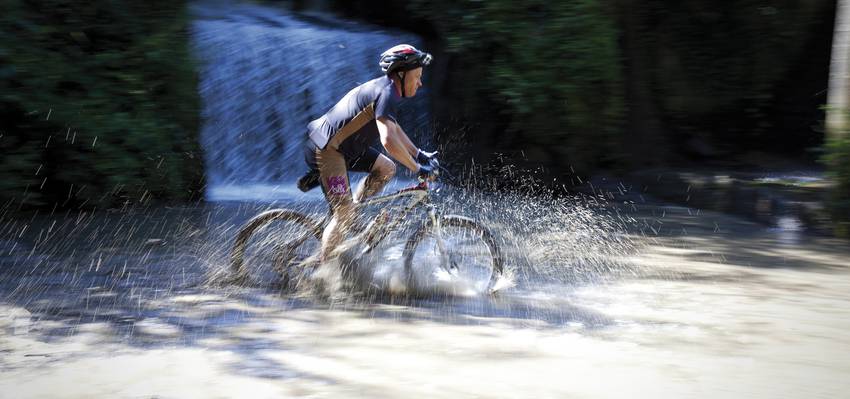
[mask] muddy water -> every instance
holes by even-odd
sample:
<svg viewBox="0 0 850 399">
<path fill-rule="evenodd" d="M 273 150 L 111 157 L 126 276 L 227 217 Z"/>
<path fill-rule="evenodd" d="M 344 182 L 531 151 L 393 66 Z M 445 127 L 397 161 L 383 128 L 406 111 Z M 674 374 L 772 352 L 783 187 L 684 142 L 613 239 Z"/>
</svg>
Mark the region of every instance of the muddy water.
<svg viewBox="0 0 850 399">
<path fill-rule="evenodd" d="M 850 388 L 850 261 L 846 243 L 808 237 L 799 232 L 770 229 L 721 215 L 662 205 L 623 208 L 628 229 L 586 228 L 586 218 L 615 218 L 616 210 L 569 214 L 581 226 L 559 227 L 544 215 L 530 215 L 546 229 L 520 229 L 502 234 L 507 239 L 534 245 L 513 247 L 509 263 L 515 270 L 516 286 L 491 297 L 420 296 L 415 299 L 381 296 L 291 294 L 272 287 L 223 287 L 205 284 L 210 274 L 222 269 L 234 228 L 262 207 L 223 205 L 192 208 L 165 208 L 85 214 L 37 215 L 27 220 L 3 220 L 0 265 L 0 392 L 14 398 L 37 397 L 424 397 L 843 397 Z"/>
</svg>

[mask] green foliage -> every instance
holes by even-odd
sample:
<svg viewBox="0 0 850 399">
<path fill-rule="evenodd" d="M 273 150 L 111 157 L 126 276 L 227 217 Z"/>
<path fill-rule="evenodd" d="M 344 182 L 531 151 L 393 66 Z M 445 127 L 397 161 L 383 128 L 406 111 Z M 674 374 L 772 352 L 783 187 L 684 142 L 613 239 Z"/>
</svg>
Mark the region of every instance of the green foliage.
<svg viewBox="0 0 850 399">
<path fill-rule="evenodd" d="M 793 110 L 809 114 L 817 113 L 816 102 L 808 103 L 825 85 L 828 46 L 830 28 L 823 31 L 828 35 L 822 38 L 815 35 L 820 26 L 832 26 L 830 10 L 834 3 L 830 0 L 781 0 L 766 2 L 759 0 L 740 0 L 736 2 L 695 0 L 647 0 L 638 3 L 642 51 L 652 54 L 655 61 L 649 79 L 662 114 L 666 117 L 669 128 L 679 132 L 697 132 L 717 138 L 719 142 L 734 140 L 736 146 L 763 149 L 766 141 L 775 142 L 777 129 L 793 129 L 778 124 L 775 116 L 769 115 L 777 104 L 787 100 L 782 96 L 793 86 L 815 79 L 805 97 L 799 99 L 797 109 L 807 105 L 811 110 Z M 806 64 L 823 66 L 814 77 L 804 73 Z M 812 116 L 801 126 L 806 129 L 816 117 Z M 823 54 L 806 53 L 823 47 Z"/>
<path fill-rule="evenodd" d="M 501 134 L 497 149 L 521 148 L 534 159 L 559 169 L 592 167 L 616 159 L 619 153 L 619 133 L 623 120 L 623 92 L 617 28 L 604 2 L 597 0 L 562 1 L 512 0 L 482 1 L 420 1 L 410 2 L 409 7 L 432 22 L 440 35 L 447 43 L 447 51 L 460 61 L 453 64 L 450 73 L 462 76 L 460 84 L 469 86 L 458 102 L 483 104 L 475 112 L 506 121 L 507 134 Z"/>
<path fill-rule="evenodd" d="M 452 113 L 463 111 L 474 120 L 495 119 L 475 141 L 494 141 L 493 150 L 522 149 L 535 160 L 565 171 L 566 167 L 619 166 L 641 164 L 643 159 L 654 157 L 653 148 L 680 154 L 692 137 L 719 147 L 720 156 L 770 147 L 800 152 L 804 145 L 818 145 L 819 138 L 810 139 L 812 121 L 822 117 L 817 108 L 817 94 L 825 85 L 829 31 L 833 3 L 828 0 L 801 2 L 796 0 L 716 2 L 701 0 L 604 0 L 538 1 L 411 0 L 408 7 L 432 25 L 437 37 L 446 44 L 450 67 Z M 625 147 L 637 140 L 648 143 L 641 150 Z M 643 132 L 635 139 L 624 137 L 632 131 Z"/>
<path fill-rule="evenodd" d="M 0 17 L 0 142 L 0 198 L 5 202 L 13 199 L 26 206 L 133 203 L 151 198 L 172 199 L 187 197 L 200 184 L 201 169 L 197 146 L 198 114 L 196 76 L 187 43 L 187 19 L 184 2 L 162 0 L 142 2 L 100 0 L 89 2 L 62 0 L 10 0 L 5 2 Z"/>
</svg>

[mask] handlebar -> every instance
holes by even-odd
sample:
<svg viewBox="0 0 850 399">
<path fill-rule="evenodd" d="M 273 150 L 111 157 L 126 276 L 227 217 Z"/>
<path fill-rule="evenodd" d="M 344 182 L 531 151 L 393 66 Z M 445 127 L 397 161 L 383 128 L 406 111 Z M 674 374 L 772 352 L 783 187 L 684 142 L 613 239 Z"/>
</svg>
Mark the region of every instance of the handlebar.
<svg viewBox="0 0 850 399">
<path fill-rule="evenodd" d="M 431 158 L 427 166 L 431 169 L 427 176 L 419 175 L 417 180 L 421 183 L 430 182 L 434 181 L 439 177 L 441 168 L 437 159 Z"/>
</svg>

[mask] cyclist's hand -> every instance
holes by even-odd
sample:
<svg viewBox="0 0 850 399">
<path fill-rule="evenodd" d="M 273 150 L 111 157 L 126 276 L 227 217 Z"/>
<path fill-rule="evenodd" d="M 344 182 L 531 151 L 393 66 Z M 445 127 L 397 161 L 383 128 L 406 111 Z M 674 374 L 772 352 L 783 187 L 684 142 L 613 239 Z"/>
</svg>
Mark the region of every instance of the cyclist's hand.
<svg viewBox="0 0 850 399">
<path fill-rule="evenodd" d="M 424 165 L 429 165 L 431 164 L 431 160 L 436 159 L 435 157 L 437 153 L 437 151 L 431 152 L 425 152 L 420 149 L 417 153 L 416 158 L 416 160 L 419 164 Z"/>
<path fill-rule="evenodd" d="M 420 181 L 435 181 L 439 174 L 438 168 L 430 164 L 426 165 L 420 163 L 417 175 Z"/>
</svg>

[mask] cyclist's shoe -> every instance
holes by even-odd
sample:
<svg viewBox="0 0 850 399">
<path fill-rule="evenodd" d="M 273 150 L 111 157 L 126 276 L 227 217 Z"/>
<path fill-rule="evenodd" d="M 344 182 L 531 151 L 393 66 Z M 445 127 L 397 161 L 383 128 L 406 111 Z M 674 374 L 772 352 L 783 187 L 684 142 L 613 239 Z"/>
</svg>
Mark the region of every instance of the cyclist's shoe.
<svg viewBox="0 0 850 399">
<path fill-rule="evenodd" d="M 310 169 L 305 175 L 298 179 L 297 185 L 299 189 L 303 192 L 307 192 L 320 185 L 320 175 L 319 171 L 315 169 Z"/>
</svg>

